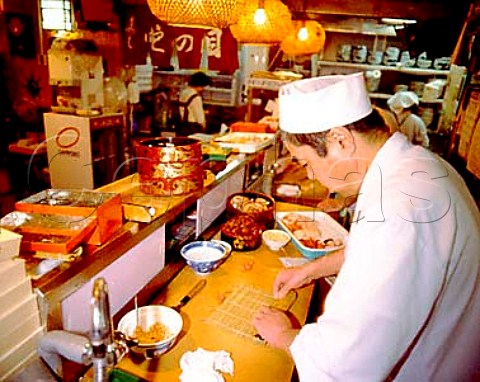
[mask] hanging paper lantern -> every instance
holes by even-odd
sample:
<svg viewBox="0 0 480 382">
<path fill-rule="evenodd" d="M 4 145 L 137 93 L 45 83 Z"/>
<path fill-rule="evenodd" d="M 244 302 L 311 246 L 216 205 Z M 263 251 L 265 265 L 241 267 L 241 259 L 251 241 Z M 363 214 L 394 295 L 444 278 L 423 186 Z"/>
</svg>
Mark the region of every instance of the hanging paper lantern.
<svg viewBox="0 0 480 382">
<path fill-rule="evenodd" d="M 152 13 L 160 20 L 170 25 L 179 26 L 207 28 L 226 28 L 237 21 L 239 15 L 243 10 L 244 0 L 147 0 L 149 6 Z"/>
<path fill-rule="evenodd" d="M 247 0 L 245 4 L 244 10 L 238 19 L 237 23 L 230 26 L 230 29 L 235 39 L 240 43 L 272 44 L 281 42 L 293 29 L 292 16 L 287 6 L 283 4 L 280 0 L 266 0 L 262 1 L 254 0 Z M 255 12 L 258 16 L 259 3 L 264 10 L 264 23 L 259 20 L 255 21 Z"/>
<path fill-rule="evenodd" d="M 311 20 L 302 21 L 296 20 L 294 23 L 294 29 L 282 42 L 280 46 L 281 50 L 288 56 L 295 56 L 316 54 L 322 50 L 324 46 L 326 36 L 324 28 L 318 22 Z M 307 33 L 305 41 L 299 38 L 299 30 L 304 27 Z"/>
</svg>

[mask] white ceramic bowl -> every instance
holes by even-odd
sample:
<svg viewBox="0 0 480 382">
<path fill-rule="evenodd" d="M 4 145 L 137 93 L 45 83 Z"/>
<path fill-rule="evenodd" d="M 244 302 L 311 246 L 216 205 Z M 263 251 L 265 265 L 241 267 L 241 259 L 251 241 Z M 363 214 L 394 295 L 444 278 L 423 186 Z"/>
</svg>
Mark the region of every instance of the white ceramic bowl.
<svg viewBox="0 0 480 382">
<path fill-rule="evenodd" d="M 194 241 L 183 246 L 180 251 L 181 256 L 185 259 L 187 264 L 198 274 L 208 274 L 215 270 L 225 259 L 229 253 L 226 246 L 214 241 Z"/>
<path fill-rule="evenodd" d="M 432 63 L 432 60 L 417 60 L 417 66 L 420 68 L 426 69 L 431 67 Z"/>
<path fill-rule="evenodd" d="M 262 233 L 262 239 L 269 249 L 276 251 L 280 250 L 283 247 L 290 241 L 290 235 L 283 230 L 275 229 L 270 229 L 272 230 L 267 230 Z"/>
<path fill-rule="evenodd" d="M 153 343 L 141 343 L 137 342 L 138 347 L 154 351 L 155 355 L 163 354 L 171 348 L 175 342 L 183 327 L 183 320 L 180 314 L 170 307 L 159 305 L 149 305 L 138 308 L 139 317 L 138 318 L 138 324 L 143 330 L 147 331 L 154 323 L 160 323 L 166 327 L 167 331 L 166 337 L 160 341 Z M 135 336 L 135 331 L 137 324 L 136 310 L 132 310 L 122 317 L 118 325 L 118 330 L 128 337 L 133 339 Z"/>
</svg>

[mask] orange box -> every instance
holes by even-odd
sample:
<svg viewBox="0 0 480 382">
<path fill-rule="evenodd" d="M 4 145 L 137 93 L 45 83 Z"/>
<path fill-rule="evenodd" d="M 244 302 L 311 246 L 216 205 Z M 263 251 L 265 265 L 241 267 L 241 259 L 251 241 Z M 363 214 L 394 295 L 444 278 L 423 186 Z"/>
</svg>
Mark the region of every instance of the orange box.
<svg viewBox="0 0 480 382">
<path fill-rule="evenodd" d="M 250 132 L 269 133 L 271 132 L 268 124 L 263 123 L 245 122 L 234 122 L 230 127 L 230 131 L 233 132 Z"/>
<path fill-rule="evenodd" d="M 105 193 L 96 191 L 74 190 L 48 189 L 18 202 L 15 205 L 16 210 L 24 212 L 57 215 L 91 217 L 96 219 L 96 227 L 93 233 L 88 239 L 88 244 L 100 245 L 106 242 L 123 224 L 123 219 L 121 199 L 121 195 L 114 193 Z"/>
<path fill-rule="evenodd" d="M 26 251 L 43 251 L 55 253 L 69 253 L 85 241 L 93 232 L 97 225 L 96 218 L 81 216 L 75 216 L 57 215 L 34 213 L 28 213 L 19 211 L 15 211 L 8 214 L 0 220 L 0 226 L 13 231 L 22 235 L 21 248 Z"/>
</svg>

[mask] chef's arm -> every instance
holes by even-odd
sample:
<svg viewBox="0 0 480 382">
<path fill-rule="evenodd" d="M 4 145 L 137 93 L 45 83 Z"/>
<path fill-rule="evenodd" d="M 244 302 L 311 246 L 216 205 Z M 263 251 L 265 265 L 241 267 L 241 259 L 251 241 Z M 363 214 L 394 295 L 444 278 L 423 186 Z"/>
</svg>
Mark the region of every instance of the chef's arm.
<svg viewBox="0 0 480 382">
<path fill-rule="evenodd" d="M 273 295 L 277 298 L 283 298 L 290 290 L 295 289 L 307 284 L 316 279 L 337 274 L 342 266 L 344 261 L 344 250 L 339 250 L 318 258 L 304 265 L 297 267 L 285 269 L 279 272 L 274 282 L 273 289 Z"/>
<path fill-rule="evenodd" d="M 344 262 L 344 249 L 335 251 L 328 254 L 320 257 L 311 262 L 304 265 L 307 269 L 307 273 L 312 279 L 317 279 L 338 274 Z"/>
</svg>

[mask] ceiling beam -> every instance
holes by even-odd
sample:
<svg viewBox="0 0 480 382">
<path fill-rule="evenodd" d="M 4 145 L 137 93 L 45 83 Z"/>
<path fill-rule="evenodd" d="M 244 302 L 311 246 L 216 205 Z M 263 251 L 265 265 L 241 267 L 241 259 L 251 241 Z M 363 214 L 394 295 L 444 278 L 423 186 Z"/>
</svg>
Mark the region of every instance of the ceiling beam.
<svg viewBox="0 0 480 382">
<path fill-rule="evenodd" d="M 415 19 L 420 21 L 424 20 L 440 18 L 447 18 L 453 14 L 457 15 L 462 13 L 466 15 L 468 8 L 469 1 L 465 0 L 389 0 L 327 0 L 282 0 L 290 9 L 294 13 L 296 12 L 301 13 L 307 11 L 310 15 L 315 14 L 322 15 L 326 14 L 331 15 L 336 15 L 377 18 L 386 17 Z"/>
</svg>

